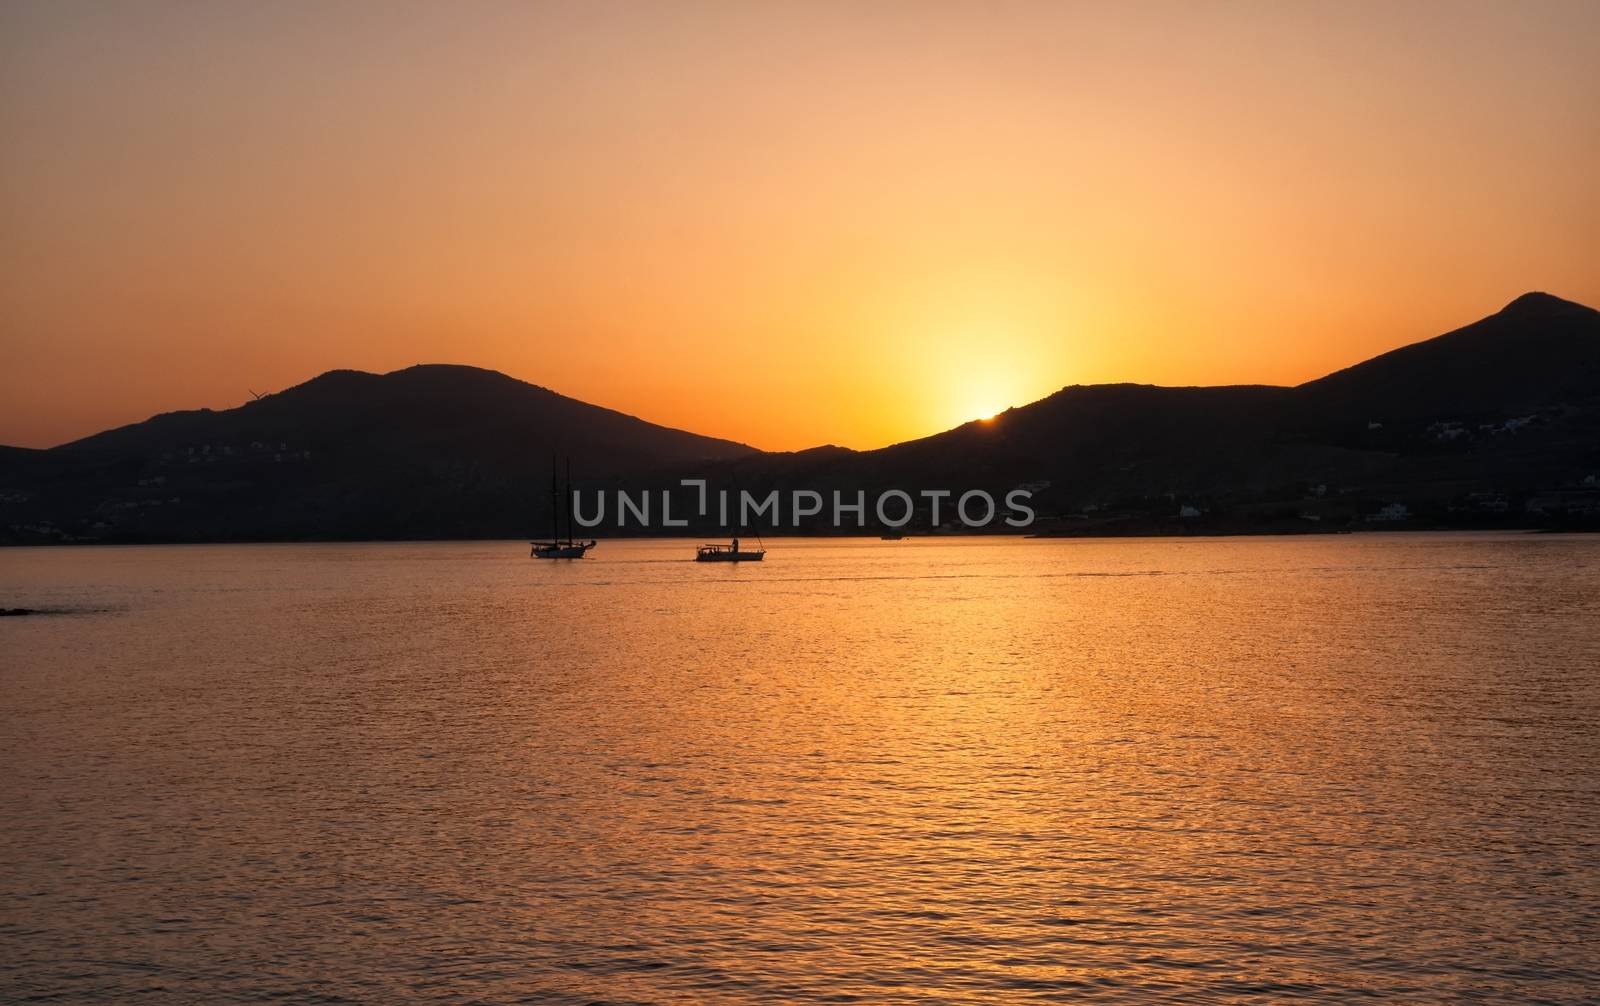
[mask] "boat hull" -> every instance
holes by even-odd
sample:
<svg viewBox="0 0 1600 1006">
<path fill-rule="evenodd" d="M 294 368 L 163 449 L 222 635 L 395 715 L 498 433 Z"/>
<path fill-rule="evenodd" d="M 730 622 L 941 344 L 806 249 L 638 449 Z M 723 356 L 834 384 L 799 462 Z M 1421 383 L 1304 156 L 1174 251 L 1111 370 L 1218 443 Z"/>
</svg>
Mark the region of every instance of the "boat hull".
<svg viewBox="0 0 1600 1006">
<path fill-rule="evenodd" d="M 537 543 L 533 544 L 530 553 L 530 557 L 545 559 L 581 559 L 594 544 L 594 542 L 567 545 L 563 544 Z"/>
<path fill-rule="evenodd" d="M 747 551 L 735 552 L 723 550 L 712 552 L 704 551 L 698 552 L 695 558 L 697 562 L 753 562 L 762 561 L 765 551 Z"/>
</svg>

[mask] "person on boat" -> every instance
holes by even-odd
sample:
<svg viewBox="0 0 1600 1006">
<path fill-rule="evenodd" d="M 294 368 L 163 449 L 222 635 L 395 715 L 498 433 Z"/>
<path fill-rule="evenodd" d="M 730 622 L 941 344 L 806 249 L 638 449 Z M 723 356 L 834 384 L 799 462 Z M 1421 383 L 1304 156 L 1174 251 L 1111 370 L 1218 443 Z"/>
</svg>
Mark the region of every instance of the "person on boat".
<svg viewBox="0 0 1600 1006">
<path fill-rule="evenodd" d="M 739 539 L 733 537 L 731 545 L 731 551 L 738 554 L 739 548 Z"/>
</svg>

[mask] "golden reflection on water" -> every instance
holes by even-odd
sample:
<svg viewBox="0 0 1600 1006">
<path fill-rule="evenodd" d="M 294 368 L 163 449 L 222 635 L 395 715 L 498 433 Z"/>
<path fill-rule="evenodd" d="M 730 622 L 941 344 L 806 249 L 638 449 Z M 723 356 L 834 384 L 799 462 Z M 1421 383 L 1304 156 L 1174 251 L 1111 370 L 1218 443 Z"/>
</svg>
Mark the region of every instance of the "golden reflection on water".
<svg viewBox="0 0 1600 1006">
<path fill-rule="evenodd" d="M 1287 998 L 1579 998 L 1596 983 L 1596 704 L 1600 686 L 1600 540 L 1551 536 L 1388 535 L 1268 540 L 777 542 L 761 566 L 696 566 L 684 543 L 606 542 L 582 563 L 530 563 L 515 547 L 479 544 L 12 551 L 0 568 L 31 603 L 92 610 L 0 626 L 5 869 L 0 934 L 19 951 L 0 978 L 5 999 L 64 990 L 71 997 L 250 996 L 648 1002 L 1108 1000 L 1280 1001 Z"/>
</svg>

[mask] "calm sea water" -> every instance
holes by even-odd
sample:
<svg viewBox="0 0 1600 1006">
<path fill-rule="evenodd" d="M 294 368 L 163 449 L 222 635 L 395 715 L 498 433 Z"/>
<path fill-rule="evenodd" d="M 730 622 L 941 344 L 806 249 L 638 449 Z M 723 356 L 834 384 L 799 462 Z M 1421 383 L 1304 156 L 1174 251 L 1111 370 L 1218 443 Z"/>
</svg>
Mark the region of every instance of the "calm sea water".
<svg viewBox="0 0 1600 1006">
<path fill-rule="evenodd" d="M 694 565 L 689 542 L 605 542 L 582 563 L 531 562 L 522 543 L 103 548 L 0 551 L 0 602 L 61 612 L 0 622 L 0 994 L 4 1002 L 966 1002 L 1595 1001 L 1600 972 L 1600 537 L 1359 535 L 1292 539 L 776 541 L 764 565 Z"/>
</svg>

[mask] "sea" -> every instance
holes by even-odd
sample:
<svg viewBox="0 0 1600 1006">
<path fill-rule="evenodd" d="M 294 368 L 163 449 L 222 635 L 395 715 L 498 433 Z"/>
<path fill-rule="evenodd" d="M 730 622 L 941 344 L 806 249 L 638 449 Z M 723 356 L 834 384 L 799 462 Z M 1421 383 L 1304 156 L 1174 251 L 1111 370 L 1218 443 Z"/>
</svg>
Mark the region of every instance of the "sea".
<svg viewBox="0 0 1600 1006">
<path fill-rule="evenodd" d="M 1596 1002 L 1600 991 L 1600 535 L 1371 533 L 1328 536 L 1048 540 L 1020 538 L 772 539 L 762 563 L 695 564 L 693 540 L 603 541 L 583 561 L 532 561 L 525 541 L 23 548 L 0 550 L 0 605 L 38 613 L 0 619 L 0 1001 L 11 1003 L 969 1003 Z"/>
</svg>

